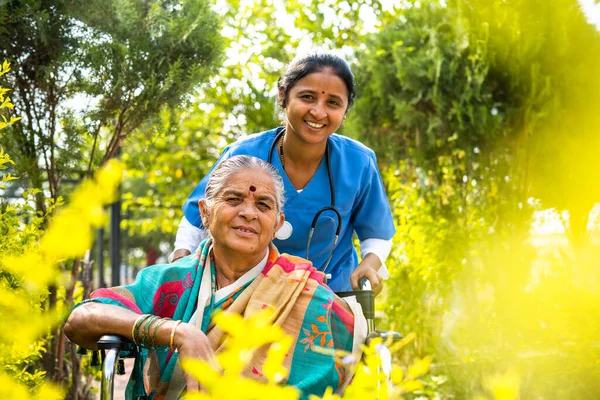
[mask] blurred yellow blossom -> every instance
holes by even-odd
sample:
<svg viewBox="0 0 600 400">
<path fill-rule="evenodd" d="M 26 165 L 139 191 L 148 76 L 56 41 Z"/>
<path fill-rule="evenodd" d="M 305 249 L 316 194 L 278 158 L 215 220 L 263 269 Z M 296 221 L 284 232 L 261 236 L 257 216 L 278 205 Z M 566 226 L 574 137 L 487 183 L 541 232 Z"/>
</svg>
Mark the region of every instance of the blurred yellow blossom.
<svg viewBox="0 0 600 400">
<path fill-rule="evenodd" d="M 311 395 L 309 396 L 309 400 L 320 400 L 318 399 L 325 400 L 341 400 L 341 398 L 338 394 L 334 393 L 331 387 L 328 387 L 322 397 Z"/>
<path fill-rule="evenodd" d="M 259 311 L 246 320 L 239 314 L 227 313 L 219 313 L 214 316 L 214 321 L 222 329 L 230 335 L 227 344 L 227 351 L 219 354 L 218 359 L 220 365 L 226 370 L 239 374 L 243 368 L 251 358 L 255 350 L 264 344 L 279 343 L 275 350 L 269 352 L 266 365 L 269 367 L 269 371 L 273 376 L 282 374 L 284 372 L 274 366 L 273 362 L 268 362 L 269 358 L 274 357 L 282 360 L 293 341 L 285 339 L 285 334 L 281 328 L 271 323 L 273 314 L 273 310 L 268 308 Z"/>
<path fill-rule="evenodd" d="M 87 249 L 89 249 L 92 241 L 92 227 L 89 221 L 74 208 L 68 208 L 58 214 L 54 221 L 51 222 L 50 228 L 42 238 L 40 242 L 40 251 L 47 256 L 70 259 L 84 254 Z"/>
<path fill-rule="evenodd" d="M 279 341 L 272 344 L 269 348 L 266 361 L 263 366 L 263 373 L 269 380 L 276 383 L 280 382 L 286 377 L 288 372 L 282 365 L 285 357 L 293 342 L 292 337 L 287 335 L 282 337 Z"/>
<path fill-rule="evenodd" d="M 27 389 L 20 385 L 15 384 L 11 376 L 7 375 L 0 371 L 0 396 L 5 399 L 24 400 L 30 399 L 30 395 Z"/>
<path fill-rule="evenodd" d="M 39 245 L 35 246 L 40 230 L 42 218 L 38 216 L 33 218 L 33 223 L 24 226 L 19 231 L 31 244 L 23 245 L 9 255 L 5 254 L 0 255 L 0 269 L 4 274 L 4 278 L 0 283 L 0 313 L 2 317 L 0 324 L 0 361 L 5 365 L 11 365 L 15 374 L 22 375 L 13 369 L 19 365 L 19 360 L 40 356 L 44 348 L 40 345 L 36 345 L 41 337 L 48 334 L 49 328 L 59 323 L 65 311 L 62 302 L 52 309 L 43 309 L 48 293 L 48 286 L 60 283 L 62 279 L 67 280 L 58 263 L 67 260 L 82 257 L 92 242 L 92 229 L 101 225 L 105 221 L 104 206 L 113 198 L 124 168 L 119 162 L 111 161 L 97 175 L 96 179 L 84 182 L 72 195 L 70 205 L 60 211 L 52 221 L 45 233 L 39 240 Z M 9 399 L 63 399 L 62 389 L 43 383 L 32 391 L 17 381 L 15 377 L 3 371 L 0 375 L 0 396 Z M 5 221 L 10 221 L 14 225 L 19 225 L 16 208 L 8 206 L 0 216 Z M 12 163 L 12 159 L 0 149 L 0 167 Z M 36 371 L 35 380 L 43 379 L 45 371 Z M 51 205 L 51 209 L 62 204 L 60 199 Z M 3 175 L 3 183 L 8 180 Z"/>
<path fill-rule="evenodd" d="M 489 392 L 491 393 L 494 400 L 515 400 L 519 398 L 520 382 L 520 377 L 518 373 L 512 369 L 502 374 L 497 374 L 492 376 L 485 381 L 485 385 Z"/>
<path fill-rule="evenodd" d="M 295 400 L 299 398 L 299 391 L 293 387 L 277 385 L 281 380 L 287 376 L 288 371 L 282 367 L 282 362 L 293 341 L 291 337 L 287 336 L 280 327 L 272 324 L 273 309 L 265 309 L 257 312 L 245 321 L 239 314 L 222 312 L 215 315 L 214 320 L 219 327 L 229 334 L 225 350 L 218 355 L 218 362 L 224 371 L 217 371 L 206 362 L 201 360 L 182 360 L 182 367 L 200 382 L 206 393 L 190 393 L 185 399 L 216 399 L 223 400 L 227 399 L 238 400 L 262 398 L 275 398 L 283 400 Z M 241 376 L 242 370 L 257 349 L 265 345 L 270 345 L 264 365 L 264 372 L 268 382 L 261 382 Z"/>
<path fill-rule="evenodd" d="M 105 204 L 111 203 L 116 199 L 117 189 L 121 181 L 124 171 L 124 164 L 117 160 L 111 158 L 106 164 L 97 174 L 96 179 L 96 183 L 98 184 L 98 188 L 101 195 L 100 201 Z"/>
<path fill-rule="evenodd" d="M 410 377 L 415 378 L 421 377 L 426 374 L 429 370 L 432 359 L 430 356 L 420 359 L 416 358 L 412 365 L 409 366 L 407 373 Z"/>
</svg>

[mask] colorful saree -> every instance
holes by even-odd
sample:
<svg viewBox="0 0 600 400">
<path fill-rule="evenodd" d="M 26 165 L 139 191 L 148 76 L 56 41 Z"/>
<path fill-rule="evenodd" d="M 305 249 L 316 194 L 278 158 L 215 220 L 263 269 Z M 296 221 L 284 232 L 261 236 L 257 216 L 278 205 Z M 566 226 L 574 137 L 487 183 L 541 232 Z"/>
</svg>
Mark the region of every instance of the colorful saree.
<svg viewBox="0 0 600 400">
<path fill-rule="evenodd" d="M 268 306 L 275 310 L 274 323 L 281 326 L 287 334 L 295 339 L 284 361 L 284 366 L 289 372 L 285 384 L 296 386 L 302 393 L 301 397 L 306 399 L 309 394 L 322 395 L 327 387 L 336 389 L 345 384 L 347 376 L 344 365 L 329 352 L 323 352 L 319 347 L 351 352 L 353 348 L 354 320 L 353 314 L 344 307 L 341 300 L 323 283 L 324 275 L 303 259 L 285 254 L 281 256 L 275 247 L 271 244 L 266 264 L 261 273 L 218 302 L 204 302 L 199 296 L 207 291 L 206 268 L 214 269 L 210 253 L 212 242 L 208 239 L 201 243 L 196 252 L 171 264 L 152 266 L 141 271 L 132 285 L 97 290 L 92 293 L 90 301 L 121 306 L 140 314 L 152 314 L 186 322 L 196 315 L 198 304 L 209 304 L 204 308 L 201 318 L 201 328 L 207 335 L 214 350 L 219 352 L 225 339 L 225 333 L 218 327 L 210 323 L 210 317 L 216 310 L 225 310 L 247 317 Z M 151 350 L 143 348 L 136 361 L 126 393 L 126 398 L 165 399 L 177 363 L 178 353 L 166 349 Z M 264 379 L 261 373 L 267 350 L 260 348 L 244 370 L 243 375 L 259 380 Z M 214 285 L 209 292 L 214 292 Z"/>
</svg>

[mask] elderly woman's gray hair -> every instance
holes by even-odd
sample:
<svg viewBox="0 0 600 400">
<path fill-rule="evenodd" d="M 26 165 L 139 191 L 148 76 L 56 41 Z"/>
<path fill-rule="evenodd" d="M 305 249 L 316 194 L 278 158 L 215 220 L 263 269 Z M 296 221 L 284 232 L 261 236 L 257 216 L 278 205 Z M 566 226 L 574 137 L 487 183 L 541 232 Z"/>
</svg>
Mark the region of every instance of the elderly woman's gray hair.
<svg viewBox="0 0 600 400">
<path fill-rule="evenodd" d="M 225 160 L 215 167 L 210 176 L 205 191 L 205 205 L 210 208 L 217 197 L 225 188 L 230 177 L 239 172 L 246 169 L 259 169 L 264 171 L 271 177 L 276 195 L 276 203 L 278 213 L 282 212 L 284 201 L 284 184 L 282 179 L 277 170 L 271 164 L 253 156 L 242 155 L 238 155 Z"/>
</svg>

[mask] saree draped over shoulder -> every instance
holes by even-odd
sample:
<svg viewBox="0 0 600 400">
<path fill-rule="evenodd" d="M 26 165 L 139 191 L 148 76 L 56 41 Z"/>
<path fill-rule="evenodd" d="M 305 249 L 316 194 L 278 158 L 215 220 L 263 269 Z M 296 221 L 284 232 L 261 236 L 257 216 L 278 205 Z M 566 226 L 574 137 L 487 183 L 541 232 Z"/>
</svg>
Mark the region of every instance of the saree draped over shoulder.
<svg viewBox="0 0 600 400">
<path fill-rule="evenodd" d="M 324 275 L 303 259 L 285 254 L 280 255 L 275 247 L 271 245 L 266 265 L 256 278 L 235 290 L 224 299 L 204 309 L 203 313 L 208 322 L 213 312 L 219 310 L 237 313 L 247 318 L 257 311 L 269 306 L 275 311 L 274 323 L 281 326 L 294 340 L 291 348 L 284 360 L 284 366 L 289 372 L 284 384 L 296 386 L 304 399 L 310 394 L 322 395 L 327 387 L 338 388 L 343 385 L 347 375 L 341 360 L 322 348 L 351 352 L 353 347 L 354 321 L 353 315 L 323 282 Z M 120 306 L 140 314 L 149 314 L 189 322 L 196 310 L 204 268 L 211 268 L 211 241 L 208 239 L 201 243 L 196 252 L 171 264 L 157 265 L 141 270 L 132 285 L 95 290 L 88 301 Z M 168 390 L 179 354 L 164 347 L 156 350 L 142 349 L 135 364 L 126 392 L 126 398 L 163 399 Z M 260 348 L 242 373 L 247 377 L 263 381 L 262 369 L 268 348 Z M 214 350 L 219 352 L 226 335 L 220 328 L 209 323 L 203 323 L 201 328 L 207 335 Z"/>
</svg>

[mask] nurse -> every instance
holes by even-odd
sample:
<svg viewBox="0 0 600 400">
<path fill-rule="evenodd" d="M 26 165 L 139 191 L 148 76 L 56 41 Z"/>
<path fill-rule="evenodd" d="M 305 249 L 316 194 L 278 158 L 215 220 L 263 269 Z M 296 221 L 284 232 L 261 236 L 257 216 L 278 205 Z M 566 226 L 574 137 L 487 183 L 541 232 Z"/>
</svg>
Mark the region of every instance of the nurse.
<svg viewBox="0 0 600 400">
<path fill-rule="evenodd" d="M 242 138 L 225 148 L 217 163 L 236 155 L 251 155 L 272 163 L 283 177 L 285 188 L 285 202 L 283 210 L 286 222 L 276 234 L 274 242 L 281 252 L 308 258 L 329 276 L 328 285 L 336 292 L 356 289 L 360 278 L 365 277 L 370 280 L 376 293 L 380 292 L 387 273 L 384 263 L 391 249 L 391 240 L 395 232 L 393 220 L 373 151 L 359 142 L 335 133 L 343 122 L 356 94 L 353 74 L 345 60 L 331 53 L 318 52 L 293 60 L 278 83 L 278 101 L 284 116 L 283 126 Z M 184 215 L 179 226 L 174 251 L 171 256 L 173 261 L 193 252 L 203 238 L 198 202 L 204 195 L 209 173 L 202 180 L 187 199 L 183 207 Z M 360 264 L 353 243 L 353 233 L 359 238 L 361 258 Z"/>
</svg>

